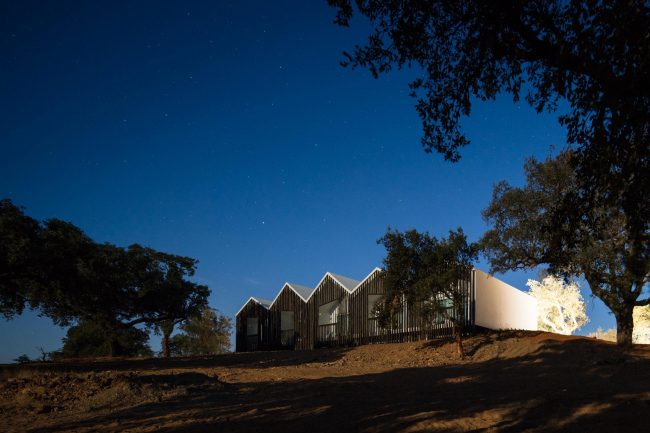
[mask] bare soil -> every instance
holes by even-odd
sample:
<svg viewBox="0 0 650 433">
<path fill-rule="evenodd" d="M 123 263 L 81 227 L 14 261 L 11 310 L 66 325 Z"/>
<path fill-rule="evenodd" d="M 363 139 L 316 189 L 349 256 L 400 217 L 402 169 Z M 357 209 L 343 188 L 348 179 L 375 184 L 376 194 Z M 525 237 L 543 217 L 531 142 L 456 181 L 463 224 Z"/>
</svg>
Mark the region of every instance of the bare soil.
<svg viewBox="0 0 650 433">
<path fill-rule="evenodd" d="M 230 432 L 361 432 L 552 431 L 627 432 L 650 431 L 650 348 L 642 345 L 623 351 L 614 344 L 582 337 L 569 337 L 539 332 L 510 331 L 481 334 L 464 340 L 466 359 L 459 361 L 454 342 L 443 341 L 403 343 L 308 351 L 261 352 L 193 358 L 88 361 L 4 366 L 0 371 L 0 432 L 115 432 L 183 431 Z"/>
</svg>

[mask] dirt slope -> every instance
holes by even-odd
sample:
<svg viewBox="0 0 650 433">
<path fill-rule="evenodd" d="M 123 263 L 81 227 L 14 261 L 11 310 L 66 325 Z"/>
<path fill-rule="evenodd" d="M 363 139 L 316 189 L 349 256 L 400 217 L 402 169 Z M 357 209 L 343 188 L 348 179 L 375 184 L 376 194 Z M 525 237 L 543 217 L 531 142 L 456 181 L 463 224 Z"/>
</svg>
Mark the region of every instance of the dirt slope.
<svg viewBox="0 0 650 433">
<path fill-rule="evenodd" d="M 647 431 L 650 419 L 650 349 L 640 346 L 624 352 L 613 344 L 580 337 L 566 337 L 536 332 L 504 332 L 479 335 L 465 340 L 466 360 L 458 360 L 454 343 L 437 341 L 296 352 L 253 353 L 197 358 L 102 361 L 3 367 L 0 376 L 0 431 L 12 432 L 97 431 L 152 431 L 295 432 L 456 431 Z"/>
</svg>

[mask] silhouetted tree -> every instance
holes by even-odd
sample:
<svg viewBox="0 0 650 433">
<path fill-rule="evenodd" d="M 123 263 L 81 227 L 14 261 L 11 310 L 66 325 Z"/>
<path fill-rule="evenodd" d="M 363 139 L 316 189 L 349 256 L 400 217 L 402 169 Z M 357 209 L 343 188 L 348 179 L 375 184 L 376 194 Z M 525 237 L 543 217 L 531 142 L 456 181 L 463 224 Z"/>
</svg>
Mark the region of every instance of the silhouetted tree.
<svg viewBox="0 0 650 433">
<path fill-rule="evenodd" d="M 385 328 L 392 326 L 402 310 L 402 304 L 406 303 L 411 311 L 428 323 L 432 323 L 441 319 L 453 323 L 460 359 L 464 357 L 462 345 L 462 331 L 466 321 L 467 293 L 462 283 L 470 280 L 473 260 L 477 258 L 477 252 L 474 244 L 469 244 L 461 228 L 449 232 L 449 238 L 440 240 L 425 233 L 419 233 L 414 229 L 402 233 L 389 227 L 386 234 L 376 242 L 386 247 L 387 254 L 383 261 L 385 269 L 383 273 L 386 296 L 375 308 L 380 327 Z"/>
<path fill-rule="evenodd" d="M 551 273 L 565 277 L 584 276 L 593 294 L 604 302 L 613 313 L 617 322 L 617 343 L 624 346 L 632 344 L 634 307 L 648 305 L 650 299 L 639 300 L 650 278 L 650 243 L 647 237 L 629 236 L 629 215 L 619 208 L 606 206 L 606 202 L 598 200 L 584 200 L 583 196 L 589 193 L 580 188 L 566 151 L 554 158 L 548 157 L 543 163 L 529 157 L 523 167 L 528 181 L 523 188 L 512 187 L 504 181 L 495 185 L 492 201 L 482 213 L 484 219 L 491 227 L 480 240 L 481 248 L 491 264 L 491 273 L 519 269 L 531 269 L 541 265 L 549 265 Z"/>
<path fill-rule="evenodd" d="M 0 200 L 0 313 L 8 320 L 13 318 L 16 314 L 20 315 L 33 298 L 33 291 L 36 281 L 31 284 L 25 284 L 26 280 L 37 280 L 42 273 L 41 266 L 43 258 L 42 250 L 39 245 L 39 235 L 42 229 L 39 221 L 25 215 L 22 207 L 15 206 L 9 199 Z"/>
<path fill-rule="evenodd" d="M 585 207 L 598 206 L 621 209 L 627 216 L 626 236 L 638 243 L 647 238 L 650 224 L 650 126 L 650 44 L 647 37 L 650 24 L 650 4 L 644 1 L 544 0 L 489 1 L 481 0 L 455 1 L 439 0 L 328 0 L 329 4 L 338 8 L 337 23 L 347 27 L 354 12 L 369 18 L 374 28 L 366 46 L 357 46 L 342 64 L 368 68 L 375 77 L 394 68 L 416 67 L 417 78 L 410 84 L 424 131 L 422 144 L 427 152 L 435 150 L 451 161 L 459 160 L 460 148 L 470 143 L 460 128 L 461 118 L 470 115 L 472 103 L 478 100 L 494 100 L 499 93 L 509 93 L 516 102 L 522 97 L 539 112 L 557 110 L 558 101 L 566 100 L 566 111 L 559 114 L 559 122 L 567 129 L 567 142 L 577 148 L 570 162 L 577 170 L 576 174 Z"/>
<path fill-rule="evenodd" d="M 0 310 L 7 319 L 22 312 L 26 305 L 51 318 L 55 324 L 65 326 L 85 321 L 100 324 L 110 344 L 111 354 L 117 356 L 123 354 L 118 333 L 140 323 L 149 330 L 166 321 L 183 320 L 206 305 L 210 292 L 207 287 L 186 280 L 194 274 L 198 260 L 164 253 L 136 244 L 123 248 L 108 244 L 97 244 L 73 224 L 54 219 L 46 220 L 41 224 L 27 216 L 7 199 L 0 202 L 0 238 L 8 241 L 0 249 Z"/>
</svg>

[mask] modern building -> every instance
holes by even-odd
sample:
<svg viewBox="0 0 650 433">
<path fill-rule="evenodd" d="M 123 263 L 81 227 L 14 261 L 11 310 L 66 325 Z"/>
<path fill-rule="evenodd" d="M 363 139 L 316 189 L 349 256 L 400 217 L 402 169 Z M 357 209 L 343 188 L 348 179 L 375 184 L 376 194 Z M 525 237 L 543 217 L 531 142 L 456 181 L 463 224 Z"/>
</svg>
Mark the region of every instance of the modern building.
<svg viewBox="0 0 650 433">
<path fill-rule="evenodd" d="M 389 329 L 380 328 L 373 314 L 373 307 L 385 298 L 382 269 L 376 268 L 361 282 L 328 272 L 314 289 L 286 282 L 273 301 L 251 297 L 236 315 L 236 352 L 263 350 L 295 349 L 302 350 L 323 347 L 360 345 L 377 343 L 413 341 L 452 337 L 454 332 L 452 324 L 443 318 L 426 322 L 412 312 L 414 306 L 401 302 L 401 311 L 396 313 L 394 326 Z M 463 328 L 465 333 L 474 333 L 476 328 L 537 330 L 537 301 L 525 293 L 475 268 L 466 281 L 459 281 L 459 288 L 465 291 L 466 302 L 462 316 L 466 319 Z"/>
</svg>

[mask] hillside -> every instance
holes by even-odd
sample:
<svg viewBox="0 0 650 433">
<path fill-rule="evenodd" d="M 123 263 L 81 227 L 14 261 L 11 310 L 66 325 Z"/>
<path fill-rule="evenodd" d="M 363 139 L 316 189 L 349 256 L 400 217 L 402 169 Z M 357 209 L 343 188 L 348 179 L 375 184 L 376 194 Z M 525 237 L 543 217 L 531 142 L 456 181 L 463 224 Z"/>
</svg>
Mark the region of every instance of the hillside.
<svg viewBox="0 0 650 433">
<path fill-rule="evenodd" d="M 296 352 L 250 353 L 198 358 L 125 360 L 3 366 L 0 378 L 0 430 L 8 432 L 95 431 L 152 431 L 295 432 L 458 431 L 637 431 L 646 430 L 650 417 L 650 349 L 640 345 L 624 352 L 613 344 L 582 337 L 566 337 L 538 332 L 515 331 L 483 334 L 465 340 L 466 360 L 458 360 L 453 342 L 433 341 Z"/>
</svg>

